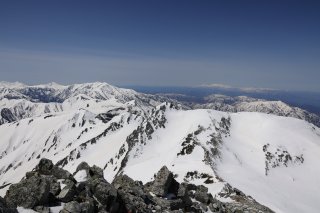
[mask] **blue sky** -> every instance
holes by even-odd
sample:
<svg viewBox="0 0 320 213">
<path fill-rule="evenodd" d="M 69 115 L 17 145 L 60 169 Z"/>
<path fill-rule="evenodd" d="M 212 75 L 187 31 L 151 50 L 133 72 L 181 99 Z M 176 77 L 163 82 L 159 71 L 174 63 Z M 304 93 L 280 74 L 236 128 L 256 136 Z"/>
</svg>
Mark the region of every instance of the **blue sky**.
<svg viewBox="0 0 320 213">
<path fill-rule="evenodd" d="M 210 0 L 164 0 L 106 1 L 58 0 L 54 1 L 44 0 L 34 1 L 0 0 L 0 80 L 11 81 L 20 81 L 31 84 L 55 81 L 64 84 L 97 81 L 103 81 L 118 85 L 191 86 L 202 84 L 219 83 L 242 87 L 263 87 L 294 90 L 320 91 L 320 2 L 304 0 L 282 0 L 276 1 L 250 0 L 218 1 Z"/>
</svg>

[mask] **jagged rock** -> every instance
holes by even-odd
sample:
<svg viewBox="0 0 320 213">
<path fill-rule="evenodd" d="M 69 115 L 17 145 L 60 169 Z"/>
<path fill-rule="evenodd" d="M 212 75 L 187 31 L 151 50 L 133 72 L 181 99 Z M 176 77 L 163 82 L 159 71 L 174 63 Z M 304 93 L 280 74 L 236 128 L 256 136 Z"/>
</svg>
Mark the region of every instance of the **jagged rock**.
<svg viewBox="0 0 320 213">
<path fill-rule="evenodd" d="M 198 186 L 196 191 L 195 194 L 195 199 L 200 202 L 206 204 L 207 204 L 209 200 L 208 189 L 208 188 L 202 185 Z"/>
<path fill-rule="evenodd" d="M 65 186 L 61 191 L 57 197 L 59 200 L 66 203 L 72 201 L 76 193 L 76 187 L 74 183 L 70 181 L 70 183 Z"/>
<path fill-rule="evenodd" d="M 224 188 L 222 190 L 219 194 L 221 197 L 230 198 L 236 201 L 236 202 L 225 203 L 226 208 L 232 212 L 240 211 L 241 212 L 247 211 L 248 212 L 256 212 L 273 213 L 273 211 L 267 207 L 257 202 L 252 198 L 249 196 L 247 196 L 242 192 L 238 189 L 234 188 L 230 185 L 229 184 L 225 184 Z"/>
<path fill-rule="evenodd" d="M 76 173 L 81 170 L 86 170 L 86 171 L 90 169 L 90 166 L 85 162 L 81 162 L 76 169 L 76 172 L 74 173 Z"/>
<path fill-rule="evenodd" d="M 65 204 L 64 208 L 59 212 L 62 213 L 79 213 L 83 212 L 81 210 L 81 205 L 79 203 L 75 201 L 71 201 L 71 202 Z"/>
<path fill-rule="evenodd" d="M 2 208 L 6 207 L 6 205 L 5 201 L 1 196 L 0 199 L 0 208 Z"/>
<path fill-rule="evenodd" d="M 77 185 L 77 189 L 76 187 L 77 192 L 77 196 L 76 200 L 80 202 L 84 202 L 88 200 L 88 198 L 93 197 L 93 195 L 92 191 L 88 182 L 87 181 L 85 182 L 81 182 L 78 184 Z"/>
<path fill-rule="evenodd" d="M 80 202 L 81 212 L 88 213 L 92 213 L 97 212 L 96 208 L 96 204 L 94 199 L 90 198 L 86 201 L 81 203 Z"/>
<path fill-rule="evenodd" d="M 156 206 L 159 206 L 161 211 L 159 212 L 164 212 L 170 210 L 170 201 L 166 199 L 163 199 L 159 197 L 153 197 L 152 199 L 154 203 L 155 201 Z"/>
<path fill-rule="evenodd" d="M 48 203 L 49 202 L 50 188 L 51 183 L 50 182 L 45 176 L 32 176 L 31 178 L 25 179 L 20 182 L 16 184 L 12 184 L 7 192 L 6 191 L 5 199 L 8 206 L 13 207 L 21 206 L 25 208 L 32 208 L 39 205 L 44 205 Z"/>
<path fill-rule="evenodd" d="M 142 182 L 132 180 L 131 178 L 126 175 L 119 175 L 121 176 L 118 176 L 113 180 L 112 184 L 116 189 L 121 190 L 127 192 L 136 196 L 144 197 L 145 196 L 145 192 L 143 190 L 143 186 Z"/>
<path fill-rule="evenodd" d="M 50 160 L 46 159 L 41 159 L 39 163 L 33 171 L 27 173 L 25 178 L 16 184 L 12 184 L 6 194 L 5 199 L 8 205 L 11 207 L 21 206 L 25 208 L 32 208 L 38 206 L 46 205 L 50 203 L 54 203 L 56 199 L 55 196 L 59 194 L 61 190 L 60 185 L 57 181 L 57 178 L 66 177 L 73 178 L 68 175 L 70 173 L 54 166 Z"/>
<path fill-rule="evenodd" d="M 38 174 L 47 175 L 52 175 L 58 179 L 69 179 L 74 180 L 73 176 L 67 171 L 53 164 L 51 160 L 43 158 L 42 158 L 39 163 L 35 169 L 35 171 L 37 171 L 40 173 Z"/>
<path fill-rule="evenodd" d="M 82 170 L 86 171 L 87 177 L 90 178 L 94 179 L 97 178 L 101 178 L 105 177 L 103 175 L 103 170 L 95 165 L 91 167 L 85 162 L 83 162 L 79 164 L 77 168 L 75 173 L 73 174 L 75 174 L 80 171 Z"/>
<path fill-rule="evenodd" d="M 97 178 L 89 181 L 90 188 L 94 196 L 98 201 L 100 203 L 104 206 L 106 206 L 106 210 L 111 212 L 110 208 L 111 209 L 115 207 L 113 206 L 116 205 L 117 197 L 117 190 L 109 183 L 104 179 L 102 178 Z"/>
<path fill-rule="evenodd" d="M 33 171 L 26 174 L 26 178 L 15 184 L 11 185 L 4 199 L 0 198 L 0 212 L 17 213 L 16 206 L 21 206 L 25 208 L 31 208 L 40 213 L 50 213 L 48 206 L 58 206 L 62 202 L 66 203 L 60 213 L 93 213 L 97 212 L 104 213 L 150 213 L 154 212 L 159 213 L 166 212 L 170 213 L 191 212 L 197 213 L 208 212 L 224 212 L 228 213 L 241 212 L 262 212 L 273 213 L 270 209 L 256 202 L 255 200 L 227 184 L 219 195 L 223 197 L 232 199 L 236 202 L 223 203 L 214 198 L 208 191 L 208 188 L 202 185 L 198 186 L 185 182 L 180 184 L 174 179 L 173 175 L 166 167 L 162 167 L 155 177 L 155 180 L 144 185 L 139 181 L 135 181 L 126 175 L 119 174 L 110 185 L 103 177 L 103 170 L 96 166 L 91 167 L 86 163 L 81 163 L 78 167 L 75 175 L 80 171 L 84 171 L 88 174 L 89 178 L 76 184 L 71 177 L 61 180 L 66 186 L 61 190 L 57 178 L 53 173 L 55 167 L 50 160 L 43 159 Z M 68 177 L 68 175 L 63 175 L 63 177 Z"/>
<path fill-rule="evenodd" d="M 6 121 L 10 123 L 11 122 L 16 121 L 17 119 L 13 114 L 10 109 L 6 108 L 4 108 L 0 111 L 2 112 L 0 113 L 2 118 L 6 120 Z"/>
<path fill-rule="evenodd" d="M 158 196 L 167 197 L 165 196 L 170 196 L 170 194 L 173 194 L 175 196 L 177 195 L 179 187 L 179 183 L 175 180 L 173 175 L 168 169 L 166 166 L 163 166 L 158 173 L 157 173 L 154 181 L 146 184 L 146 187 L 153 193 Z"/>
<path fill-rule="evenodd" d="M 120 202 L 121 205 L 122 203 L 121 209 L 125 212 L 152 212 L 152 211 L 148 206 L 151 202 L 151 201 L 143 190 L 143 186 L 141 182 L 135 181 L 126 175 L 118 175 L 114 180 L 112 184 L 118 191 L 118 195 Z"/>
<path fill-rule="evenodd" d="M 182 209 L 186 206 L 185 205 L 182 199 L 176 199 L 174 200 L 170 200 L 170 209 L 173 210 L 177 210 Z"/>
<path fill-rule="evenodd" d="M 13 208 L 8 208 L 8 206 L 7 206 L 5 201 L 1 196 L 0 198 L 0 213 L 18 213 L 17 209 Z"/>
</svg>

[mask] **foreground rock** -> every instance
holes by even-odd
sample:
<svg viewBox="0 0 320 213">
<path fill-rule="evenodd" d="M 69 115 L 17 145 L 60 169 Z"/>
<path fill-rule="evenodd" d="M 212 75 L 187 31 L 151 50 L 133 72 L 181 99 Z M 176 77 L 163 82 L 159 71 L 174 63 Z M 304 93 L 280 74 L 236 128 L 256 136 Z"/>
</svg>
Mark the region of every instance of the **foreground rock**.
<svg viewBox="0 0 320 213">
<path fill-rule="evenodd" d="M 4 199 L 1 197 L 0 198 L 0 213 L 18 213 L 17 209 L 15 208 L 9 208 L 6 203 Z"/>
<path fill-rule="evenodd" d="M 227 203 L 223 203 L 213 197 L 205 186 L 198 186 L 187 183 L 183 183 L 179 184 L 167 167 L 163 167 L 155 176 L 154 180 L 144 185 L 142 182 L 136 181 L 125 175 L 118 175 L 110 185 L 103 177 L 103 170 L 95 166 L 90 167 L 86 162 L 80 164 L 73 175 L 66 171 L 52 164 L 51 160 L 42 159 L 33 171 L 27 173 L 25 178 L 18 183 L 11 185 L 4 199 L 0 198 L 0 212 L 17 212 L 15 208 L 19 206 L 39 212 L 50 212 L 50 207 L 64 205 L 60 213 L 85 213 L 106 212 L 113 213 L 174 212 L 225 212 L 229 213 L 238 212 L 273 212 L 269 209 L 259 204 L 254 200 L 228 185 L 224 189 L 219 196 L 224 197 L 233 198 L 238 202 Z"/>
</svg>

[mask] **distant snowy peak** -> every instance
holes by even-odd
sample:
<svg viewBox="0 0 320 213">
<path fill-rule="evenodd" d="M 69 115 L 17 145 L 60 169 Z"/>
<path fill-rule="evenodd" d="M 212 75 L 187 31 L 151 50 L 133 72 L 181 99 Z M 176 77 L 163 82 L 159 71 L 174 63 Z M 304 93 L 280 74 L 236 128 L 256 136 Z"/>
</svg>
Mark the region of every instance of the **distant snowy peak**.
<svg viewBox="0 0 320 213">
<path fill-rule="evenodd" d="M 61 90 L 66 88 L 69 86 L 62 85 L 55 82 L 50 82 L 52 83 L 44 84 L 43 84 L 31 86 L 29 87 L 42 88 L 48 88 L 57 90 Z"/>
<path fill-rule="evenodd" d="M 100 113 L 105 111 L 108 106 L 115 106 L 117 107 L 133 101 L 135 105 L 139 106 L 143 109 L 146 110 L 165 101 L 176 102 L 168 98 L 156 95 L 143 94 L 130 89 L 119 88 L 103 82 L 95 82 L 93 83 L 75 84 L 73 85 L 65 86 L 53 83 L 32 86 L 28 86 L 14 82 L 10 87 L 10 83 L 3 83 L 3 87 L 0 87 L 0 115 L 0 125 L 2 124 L 36 116 L 52 113 L 56 113 L 64 111 L 70 111 L 84 108 L 95 113 Z M 9 84 L 9 88 L 5 87 Z"/>
<path fill-rule="evenodd" d="M 281 116 L 291 117 L 301 119 L 309 122 L 319 127 L 320 127 L 320 117 L 317 115 L 297 107 L 293 107 L 281 101 L 270 101 L 262 99 L 257 99 L 245 96 L 240 96 L 234 97 L 223 95 L 215 94 L 206 97 L 205 99 L 206 103 L 202 104 L 191 104 L 191 107 L 197 109 L 212 109 L 221 111 L 234 112 L 259 112 Z"/>
<path fill-rule="evenodd" d="M 25 87 L 28 86 L 24 84 L 19 82 L 12 82 L 0 81 L 0 88 L 5 88 L 16 89 Z"/>
<path fill-rule="evenodd" d="M 106 100 L 112 98 L 116 98 L 122 101 L 126 101 L 130 98 L 132 98 L 138 94 L 138 93 L 132 90 L 119 88 L 108 84 L 106 83 L 96 82 L 94 83 L 76 84 L 68 86 L 68 87 L 61 92 L 58 96 L 60 98 L 64 100 L 76 95 L 82 94 L 86 95 L 94 99 L 102 100 Z"/>
</svg>

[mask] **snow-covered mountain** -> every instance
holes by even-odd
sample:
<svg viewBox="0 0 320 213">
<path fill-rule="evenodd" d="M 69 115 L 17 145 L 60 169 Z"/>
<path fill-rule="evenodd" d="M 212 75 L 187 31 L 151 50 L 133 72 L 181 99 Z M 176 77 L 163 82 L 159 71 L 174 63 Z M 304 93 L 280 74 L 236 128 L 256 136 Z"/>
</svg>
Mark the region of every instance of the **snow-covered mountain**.
<svg viewBox="0 0 320 213">
<path fill-rule="evenodd" d="M 257 99 L 245 96 L 239 96 L 233 97 L 224 95 L 216 94 L 205 97 L 205 104 L 193 103 L 189 104 L 192 108 L 199 109 L 212 109 L 221 111 L 232 112 L 259 112 L 281 116 L 291 117 L 301 119 L 306 121 L 312 123 L 320 128 L 320 117 L 317 115 L 297 107 L 293 107 L 281 101 L 270 101 L 262 99 Z"/>
<path fill-rule="evenodd" d="M 9 123 L 13 121 L 17 121 L 24 118 L 28 118 L 42 115 L 46 113 L 54 113 L 76 109 L 85 108 L 97 113 L 102 109 L 101 113 L 105 110 L 105 106 L 122 104 L 131 101 L 135 101 L 137 105 L 144 109 L 147 109 L 152 106 L 155 106 L 166 101 L 176 102 L 168 98 L 156 95 L 151 95 L 138 93 L 133 90 L 119 88 L 105 83 L 95 82 L 97 83 L 76 84 L 68 86 L 65 86 L 53 83 L 43 85 L 29 86 L 19 83 L 14 83 L 0 82 L 0 124 Z"/>
<path fill-rule="evenodd" d="M 51 159 L 55 164 L 73 173 L 79 164 L 84 161 L 91 165 L 96 165 L 103 168 L 104 177 L 110 182 L 119 174 L 125 174 L 134 179 L 146 183 L 154 179 L 154 175 L 164 166 L 174 173 L 177 181 L 205 185 L 216 198 L 228 205 L 255 206 L 253 199 L 276 212 L 319 212 L 320 168 L 320 129 L 312 124 L 300 119 L 255 112 L 224 112 L 211 109 L 186 109 L 178 103 L 161 102 L 168 99 L 156 96 L 141 94 L 131 90 L 122 89 L 103 83 L 66 86 L 12 86 L 10 91 L 21 94 L 25 98 L 13 99 L 4 96 L 0 102 L 2 110 L 5 108 L 11 111 L 4 113 L 11 122 L 4 122 L 0 127 L 0 196 L 4 195 L 10 184 L 19 182 L 24 176 L 26 171 L 30 171 L 37 165 L 41 158 Z M 43 94 L 27 92 L 34 88 L 43 88 L 55 102 L 46 102 Z M 20 114 L 26 111 L 27 115 Z"/>
</svg>

